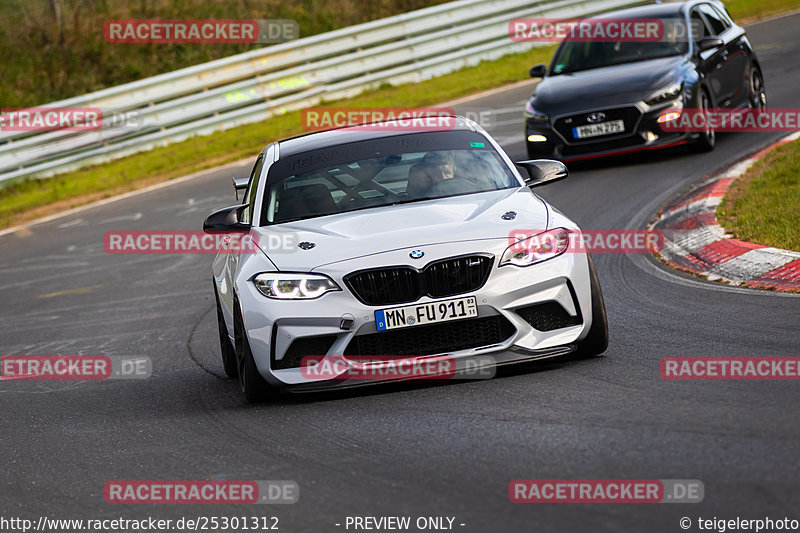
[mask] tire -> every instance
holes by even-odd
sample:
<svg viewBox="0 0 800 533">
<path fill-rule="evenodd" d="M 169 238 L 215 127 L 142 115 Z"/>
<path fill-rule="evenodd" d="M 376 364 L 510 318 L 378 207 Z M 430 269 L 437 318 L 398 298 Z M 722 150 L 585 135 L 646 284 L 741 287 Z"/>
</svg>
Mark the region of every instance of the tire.
<svg viewBox="0 0 800 533">
<path fill-rule="evenodd" d="M 248 338 L 243 326 L 242 313 L 237 300 L 235 301 L 234 330 L 237 367 L 240 389 L 248 403 L 257 403 L 272 399 L 277 395 L 277 391 L 266 382 L 257 369 L 251 350 Z"/>
<path fill-rule="evenodd" d="M 694 152 L 709 152 L 714 149 L 716 142 L 716 132 L 711 128 L 706 128 L 706 131 L 700 133 L 695 141 L 689 145 L 690 149 Z M 710 107 L 710 99 L 704 89 L 700 88 L 698 91 L 698 104 L 697 108 L 706 112 Z"/>
<path fill-rule="evenodd" d="M 759 69 L 754 67 L 751 71 L 750 82 L 750 105 L 752 109 L 759 110 L 763 110 L 767 109 L 767 96 L 763 81 L 763 77 Z"/>
<path fill-rule="evenodd" d="M 605 352 L 608 346 L 608 326 L 604 300 L 595 267 L 591 257 L 587 255 L 590 275 L 591 295 L 592 324 L 589 333 L 586 338 L 579 342 L 576 350 L 574 353 L 575 358 L 588 358 L 600 356 Z"/>
<path fill-rule="evenodd" d="M 228 378 L 237 379 L 238 373 L 236 355 L 235 349 L 228 336 L 227 328 L 225 324 L 217 291 L 216 284 L 214 284 L 214 291 L 216 303 L 216 307 L 220 344 L 222 361 L 225 372 Z"/>
</svg>

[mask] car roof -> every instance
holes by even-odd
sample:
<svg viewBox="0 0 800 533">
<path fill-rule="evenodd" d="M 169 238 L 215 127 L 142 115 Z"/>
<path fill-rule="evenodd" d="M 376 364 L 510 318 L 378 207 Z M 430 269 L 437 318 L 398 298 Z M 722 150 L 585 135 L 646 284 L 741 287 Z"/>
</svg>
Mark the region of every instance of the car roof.
<svg viewBox="0 0 800 533">
<path fill-rule="evenodd" d="M 600 14 L 591 18 L 661 18 L 671 16 L 678 16 L 685 6 L 689 6 L 699 2 L 693 1 L 673 2 L 658 3 L 628 8 Z"/>
<path fill-rule="evenodd" d="M 368 123 L 372 126 L 380 127 L 384 123 L 389 129 L 382 129 L 364 128 L 363 124 L 344 126 L 332 129 L 307 133 L 278 141 L 280 147 L 279 152 L 281 158 L 291 155 L 317 149 L 330 147 L 348 143 L 387 137 L 406 135 L 418 133 L 422 131 L 476 131 L 462 116 L 452 115 L 455 119 L 455 124 L 439 129 L 427 128 L 423 130 L 397 129 L 391 128 L 391 124 L 397 123 L 397 120 L 384 121 Z"/>
<path fill-rule="evenodd" d="M 699 4 L 711 4 L 721 9 L 726 9 L 723 3 L 718 0 L 677 0 L 679 1 L 662 2 L 622 9 L 597 15 L 592 18 L 623 18 L 627 17 L 636 18 L 659 18 L 679 15 L 682 11 L 687 10 Z"/>
</svg>

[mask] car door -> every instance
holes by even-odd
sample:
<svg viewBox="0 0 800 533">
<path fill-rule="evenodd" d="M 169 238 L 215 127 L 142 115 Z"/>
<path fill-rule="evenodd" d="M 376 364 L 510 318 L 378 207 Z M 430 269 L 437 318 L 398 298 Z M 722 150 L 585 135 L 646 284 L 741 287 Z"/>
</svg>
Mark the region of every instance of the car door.
<svg viewBox="0 0 800 533">
<path fill-rule="evenodd" d="M 737 34 L 730 23 L 722 18 L 721 14 L 709 4 L 700 4 L 692 11 L 697 11 L 705 21 L 705 26 L 708 32 L 708 36 L 722 39 L 723 43 L 720 47 L 702 52 L 701 55 L 708 64 L 707 71 L 714 86 L 713 90 L 715 94 L 715 106 L 721 108 L 728 108 L 737 106 L 737 99 L 741 98 L 742 79 L 737 71 L 737 48 L 738 38 L 744 36 Z"/>
<path fill-rule="evenodd" d="M 724 76 L 724 69 L 727 56 L 722 46 L 699 52 L 699 42 L 706 37 L 713 37 L 713 30 L 700 10 L 700 6 L 696 6 L 691 10 L 690 17 L 694 43 L 697 53 L 698 61 L 705 76 L 707 86 L 710 92 L 714 107 L 723 107 L 719 104 L 727 98 L 725 92 L 727 85 Z"/>
<path fill-rule="evenodd" d="M 250 225 L 254 218 L 254 210 L 256 206 L 256 195 L 258 190 L 264 163 L 264 153 L 262 152 L 257 159 L 252 170 L 249 178 L 248 187 L 244 195 L 243 202 L 247 207 L 243 212 L 240 222 Z M 230 272 L 233 276 L 237 272 L 242 253 L 252 253 L 252 251 L 243 250 L 238 248 L 230 251 L 229 255 L 231 262 Z"/>
<path fill-rule="evenodd" d="M 242 253 L 252 253 L 242 250 L 240 246 L 231 247 L 232 238 L 226 235 L 222 240 L 222 247 L 218 256 L 222 263 L 222 272 L 217 281 L 219 289 L 220 298 L 223 303 L 223 315 L 229 331 L 233 331 L 233 300 L 234 296 L 233 285 L 241 260 Z M 264 156 L 262 152 L 258 157 L 252 169 L 242 203 L 249 206 L 243 211 L 241 222 L 250 224 L 253 219 L 253 210 L 255 206 L 255 197 L 264 162 Z"/>
<path fill-rule="evenodd" d="M 725 65 L 723 66 L 726 99 L 724 107 L 738 107 L 747 104 L 749 97 L 748 83 L 750 62 L 747 50 L 747 41 L 744 29 L 733 24 L 727 15 L 711 4 L 702 4 L 699 8 L 711 27 L 724 42 Z"/>
</svg>

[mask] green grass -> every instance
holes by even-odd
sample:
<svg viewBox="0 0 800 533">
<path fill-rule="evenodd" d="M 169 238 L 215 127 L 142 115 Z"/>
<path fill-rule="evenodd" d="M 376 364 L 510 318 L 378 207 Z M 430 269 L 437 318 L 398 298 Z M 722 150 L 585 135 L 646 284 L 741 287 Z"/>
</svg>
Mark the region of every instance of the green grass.
<svg viewBox="0 0 800 533">
<path fill-rule="evenodd" d="M 717 211 L 717 218 L 726 229 L 740 239 L 751 242 L 800 252 L 800 141 L 795 141 L 772 150 L 752 167 L 744 176 L 735 181 Z"/>
<path fill-rule="evenodd" d="M 292 19 L 297 21 L 301 37 L 317 34 L 442 3 L 446 0 L 272 0 L 143 0 L 132 2 L 101 0 L 1 0 L 0 5 L 0 55 L 3 59 L 0 80 L 0 104 L 7 108 L 39 105 L 263 47 L 257 43 L 140 43 L 106 43 L 103 33 L 104 21 L 121 19 Z"/>
<path fill-rule="evenodd" d="M 250 124 L 208 136 L 197 136 L 182 142 L 134 155 L 105 164 L 82 169 L 48 179 L 23 181 L 0 189 L 0 227 L 5 227 L 50 214 L 56 210 L 74 207 L 150 184 L 175 178 L 250 156 L 254 157 L 263 146 L 274 140 L 303 133 L 300 112 L 292 112 L 258 123 Z M 379 88 L 343 102 L 328 102 L 324 105 L 345 105 L 349 107 L 408 107 L 429 106 L 462 96 L 526 79 L 531 65 L 549 61 L 555 46 L 546 46 L 525 53 L 510 55 L 416 84 Z"/>
<path fill-rule="evenodd" d="M 297 20 L 302 37 L 443 3 L 448 0 L 260 0 L 141 0 L 133 2 L 120 2 L 105 0 L 1 0 L 0 5 L 0 55 L 3 59 L 0 80 L 0 104 L 4 107 L 25 107 L 39 105 L 258 48 L 264 45 L 243 43 L 211 44 L 171 43 L 114 44 L 104 41 L 103 28 L 104 21 L 118 19 L 290 19 Z M 737 21 L 757 19 L 800 8 L 799 0 L 731 0 L 725 3 Z"/>
<path fill-rule="evenodd" d="M 800 9 L 800 1 L 796 0 L 730 0 L 724 2 L 735 21 L 739 22 L 756 20 Z"/>
</svg>

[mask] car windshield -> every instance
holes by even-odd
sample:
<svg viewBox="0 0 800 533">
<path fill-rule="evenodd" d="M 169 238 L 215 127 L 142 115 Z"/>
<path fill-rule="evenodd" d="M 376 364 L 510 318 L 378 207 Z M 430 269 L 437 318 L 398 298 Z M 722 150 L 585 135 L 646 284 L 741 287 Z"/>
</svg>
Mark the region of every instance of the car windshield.
<svg viewBox="0 0 800 533">
<path fill-rule="evenodd" d="M 595 41 L 564 40 L 558 49 L 553 60 L 551 71 L 551 75 L 557 75 L 627 63 L 643 61 L 665 57 L 684 55 L 689 51 L 689 45 L 686 30 L 686 25 L 681 19 L 663 18 L 663 34 L 658 41 L 650 42 L 630 40 L 609 42 Z"/>
<path fill-rule="evenodd" d="M 269 225 L 389 205 L 510 188 L 520 186 L 519 181 L 484 137 L 472 132 L 453 131 L 402 135 L 336 146 L 294 155 L 278 161 L 270 168 L 262 211 L 262 224 Z"/>
</svg>

